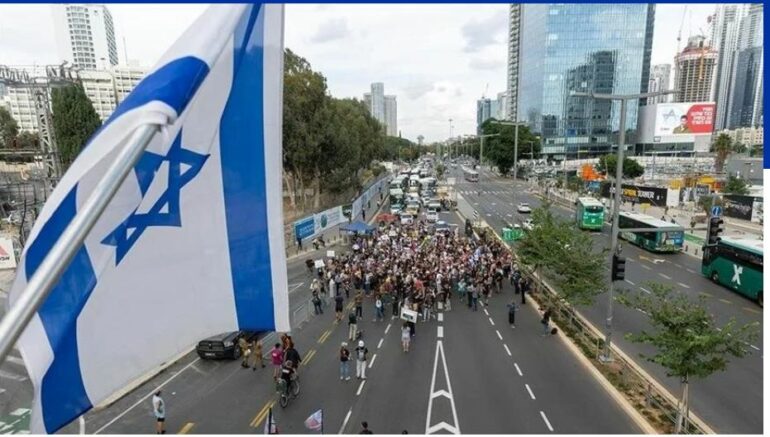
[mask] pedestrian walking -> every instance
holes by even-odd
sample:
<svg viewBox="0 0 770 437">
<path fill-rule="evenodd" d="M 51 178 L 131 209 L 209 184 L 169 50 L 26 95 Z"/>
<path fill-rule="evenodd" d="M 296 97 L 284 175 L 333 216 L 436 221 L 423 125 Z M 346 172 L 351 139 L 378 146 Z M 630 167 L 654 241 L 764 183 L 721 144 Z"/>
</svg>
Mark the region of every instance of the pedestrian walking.
<svg viewBox="0 0 770 437">
<path fill-rule="evenodd" d="M 280 373 L 283 362 L 283 352 L 281 349 L 281 344 L 276 342 L 273 349 L 272 349 L 270 354 L 271 358 L 271 362 L 273 366 L 274 370 L 273 379 L 277 380 Z"/>
<path fill-rule="evenodd" d="M 541 324 L 543 325 L 543 332 L 542 336 L 547 336 L 549 332 L 549 327 L 551 316 L 551 309 L 547 308 L 544 313 L 541 320 Z"/>
<path fill-rule="evenodd" d="M 515 316 L 516 310 L 517 312 L 519 308 L 515 301 L 512 301 L 511 303 L 507 305 L 508 309 L 508 320 L 511 327 L 511 328 L 515 328 Z"/>
<path fill-rule="evenodd" d="M 349 330 L 348 335 L 349 341 L 354 341 L 356 337 L 357 329 L 357 317 L 354 311 L 349 314 L 349 320 L 348 322 L 349 326 Z"/>
<path fill-rule="evenodd" d="M 330 278 L 328 282 L 328 298 L 334 299 L 333 298 L 337 295 L 337 290 L 336 283 L 333 276 L 330 273 Z M 329 304 L 325 300 L 324 304 L 325 306 Z"/>
<path fill-rule="evenodd" d="M 521 283 L 521 305 L 525 305 L 526 303 L 525 297 L 526 293 L 529 293 L 531 288 L 531 279 L 527 278 L 522 278 Z"/>
<path fill-rule="evenodd" d="M 302 238 L 298 236 L 297 235 L 296 241 L 297 239 L 297 244 L 299 251 L 302 251 L 303 249 L 302 242 Z"/>
<path fill-rule="evenodd" d="M 344 303 L 344 299 L 341 293 L 340 294 L 339 292 L 335 298 L 335 322 L 338 323 L 342 320 L 342 316 Z"/>
<path fill-rule="evenodd" d="M 350 353 L 347 347 L 348 343 L 342 341 L 340 351 L 340 380 L 350 380 L 350 372 L 349 365 Z"/>
<path fill-rule="evenodd" d="M 358 318 L 362 318 L 363 316 L 362 308 L 363 306 L 363 293 L 359 290 L 354 297 L 355 307 L 355 313 Z"/>
<path fill-rule="evenodd" d="M 252 362 L 253 362 L 252 366 L 252 370 L 256 371 L 257 366 L 258 362 L 261 368 L 266 368 L 264 363 L 263 356 L 263 346 L 261 340 L 254 340 L 252 344 L 251 351 Z"/>
<path fill-rule="evenodd" d="M 311 300 L 314 308 L 314 311 L 315 315 L 323 314 L 322 303 L 321 297 L 319 296 L 318 291 L 315 290 L 311 292 L 312 298 L 311 296 Z"/>
<path fill-rule="evenodd" d="M 360 340 L 357 347 L 355 348 L 356 368 L 356 375 L 358 379 L 366 380 L 365 374 L 368 350 L 365 346 L 364 341 Z"/>
<path fill-rule="evenodd" d="M 475 290 L 475 286 L 471 283 L 467 286 L 466 297 L 467 295 L 467 304 L 468 308 L 472 308 L 473 300 L 472 296 Z"/>
<path fill-rule="evenodd" d="M 159 390 L 155 392 L 152 398 L 153 413 L 156 420 L 156 434 L 165 434 L 165 420 L 166 414 L 165 403 L 161 395 L 163 393 Z"/>
<path fill-rule="evenodd" d="M 251 352 L 249 342 L 243 337 L 238 338 L 238 343 L 237 347 L 240 349 L 241 355 L 241 368 L 249 368 L 248 362 Z"/>
<path fill-rule="evenodd" d="M 402 348 L 405 353 L 409 352 L 409 348 L 411 337 L 411 333 L 408 322 L 404 322 L 401 329 L 401 334 Z"/>
<path fill-rule="evenodd" d="M 478 310 L 478 306 L 479 296 L 478 286 L 473 286 L 471 293 L 472 304 L 472 308 L 473 312 Z"/>
<path fill-rule="evenodd" d="M 382 321 L 384 318 L 384 305 L 382 300 L 379 294 L 377 294 L 375 298 L 375 312 L 376 316 L 374 321 Z"/>
</svg>

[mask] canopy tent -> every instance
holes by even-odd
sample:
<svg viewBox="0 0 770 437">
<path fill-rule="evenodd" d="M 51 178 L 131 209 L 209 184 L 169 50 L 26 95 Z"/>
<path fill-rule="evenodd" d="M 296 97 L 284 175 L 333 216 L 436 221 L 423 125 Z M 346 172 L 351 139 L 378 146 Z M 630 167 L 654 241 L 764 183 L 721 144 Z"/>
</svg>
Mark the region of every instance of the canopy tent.
<svg viewBox="0 0 770 437">
<path fill-rule="evenodd" d="M 355 233 L 368 234 L 374 231 L 376 228 L 365 223 L 361 221 L 356 221 L 346 225 L 341 226 L 340 229 L 341 231 L 351 233 Z"/>
</svg>

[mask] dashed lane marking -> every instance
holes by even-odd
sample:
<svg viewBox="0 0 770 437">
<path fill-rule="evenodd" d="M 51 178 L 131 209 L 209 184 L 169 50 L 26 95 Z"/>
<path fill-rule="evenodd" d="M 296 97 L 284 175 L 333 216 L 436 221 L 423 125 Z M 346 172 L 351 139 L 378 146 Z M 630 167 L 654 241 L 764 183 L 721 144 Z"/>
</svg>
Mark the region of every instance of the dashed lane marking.
<svg viewBox="0 0 770 437">
<path fill-rule="evenodd" d="M 503 344 L 504 347 L 506 351 L 509 356 L 512 356 L 511 352 L 506 344 Z"/>
<path fill-rule="evenodd" d="M 378 349 L 380 349 L 383 343 L 384 339 L 385 338 L 381 338 L 378 343 L 377 348 Z"/>
<path fill-rule="evenodd" d="M 439 313 L 438 312 L 437 317 L 438 322 L 443 322 L 443 313 Z"/>
<path fill-rule="evenodd" d="M 519 367 L 517 363 L 514 363 L 515 368 L 517 372 L 520 375 L 518 376 L 523 376 L 523 374 Z"/>
<path fill-rule="evenodd" d="M 443 338 L 443 328 L 442 326 L 438 326 L 437 329 L 437 337 L 439 338 Z"/>
<path fill-rule="evenodd" d="M 651 294 L 651 291 L 643 287 L 640 287 L 640 290 L 648 294 Z"/>
<path fill-rule="evenodd" d="M 376 359 L 377 355 L 378 354 L 374 354 L 372 357 L 371 361 L 369 363 L 368 368 L 370 368 L 371 369 Z"/>
<path fill-rule="evenodd" d="M 492 326 L 495 326 L 495 324 L 491 317 L 488 318 L 488 319 Z"/>
<path fill-rule="evenodd" d="M 748 312 L 754 313 L 757 314 L 762 314 L 762 312 L 757 310 L 753 308 L 747 307 L 743 307 L 742 309 Z"/>
<path fill-rule="evenodd" d="M 363 388 L 366 381 L 367 380 L 362 380 L 357 391 L 356 395 L 359 396 L 360 396 L 361 393 Z"/>
<path fill-rule="evenodd" d="M 640 264 L 644 269 L 649 270 L 653 270 L 650 267 L 644 264 Z"/>
<path fill-rule="evenodd" d="M 760 351 L 760 350 L 757 346 L 750 344 L 749 345 L 750 347 L 758 351 Z"/>
<path fill-rule="evenodd" d="M 713 297 L 713 295 L 709 293 L 705 292 L 699 292 L 699 294 L 707 297 Z"/>
<path fill-rule="evenodd" d="M 671 280 L 672 278 L 669 276 L 662 273 L 658 273 L 659 275 L 660 276 L 667 280 Z"/>
<path fill-rule="evenodd" d="M 540 411 L 540 414 L 542 418 L 549 430 L 549 431 L 553 432 L 554 430 L 551 424 L 543 411 Z"/>
<path fill-rule="evenodd" d="M 384 332 L 384 334 L 387 334 L 389 330 L 391 327 L 391 323 L 389 323 L 386 328 Z"/>
<path fill-rule="evenodd" d="M 624 281 L 633 286 L 637 285 L 633 282 L 627 279 L 624 280 Z"/>
<path fill-rule="evenodd" d="M 690 287 L 690 286 L 681 282 L 677 282 L 678 285 L 684 288 L 689 289 Z"/>
<path fill-rule="evenodd" d="M 672 263 L 678 268 L 682 268 L 682 267 L 681 265 L 677 263 Z"/>
<path fill-rule="evenodd" d="M 500 330 L 496 330 L 496 333 L 500 340 L 502 340 L 502 336 L 500 332 L 498 331 Z"/>
<path fill-rule="evenodd" d="M 525 384 L 525 386 L 532 400 L 536 400 L 535 396 L 530 387 L 528 384 Z"/>
<path fill-rule="evenodd" d="M 695 274 L 695 271 L 689 268 L 686 268 L 686 271 L 692 274 Z"/>
<path fill-rule="evenodd" d="M 727 304 L 732 304 L 732 302 L 728 300 L 720 298 L 721 299 L 717 299 L 721 302 Z"/>
<path fill-rule="evenodd" d="M 195 424 L 192 422 L 188 422 L 179 430 L 178 434 L 186 434 L 193 428 Z"/>
<path fill-rule="evenodd" d="M 485 310 L 483 310 L 485 314 L 485 315 L 489 316 L 489 314 L 486 308 L 483 309 Z"/>
<path fill-rule="evenodd" d="M 343 421 L 342 425 L 338 434 L 344 434 L 344 431 L 347 424 L 349 420 L 352 413 L 352 409 L 349 409 Z"/>
</svg>

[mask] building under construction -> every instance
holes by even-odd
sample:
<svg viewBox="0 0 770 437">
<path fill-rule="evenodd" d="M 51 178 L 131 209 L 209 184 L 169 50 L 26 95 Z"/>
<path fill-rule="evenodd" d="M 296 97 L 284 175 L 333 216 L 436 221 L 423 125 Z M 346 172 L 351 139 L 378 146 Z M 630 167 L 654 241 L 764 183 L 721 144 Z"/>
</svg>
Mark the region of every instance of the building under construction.
<svg viewBox="0 0 770 437">
<path fill-rule="evenodd" d="M 688 44 L 682 52 L 677 55 L 675 60 L 676 64 L 676 102 L 699 102 L 710 101 L 714 70 L 718 54 L 707 42 L 706 37 L 698 35 L 689 38 Z"/>
</svg>

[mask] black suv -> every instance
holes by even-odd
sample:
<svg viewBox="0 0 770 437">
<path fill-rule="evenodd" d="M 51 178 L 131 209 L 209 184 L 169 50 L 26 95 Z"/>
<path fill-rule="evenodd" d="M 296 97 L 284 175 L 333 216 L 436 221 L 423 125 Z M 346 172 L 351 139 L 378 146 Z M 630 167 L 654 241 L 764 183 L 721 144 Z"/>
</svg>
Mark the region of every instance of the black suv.
<svg viewBox="0 0 770 437">
<path fill-rule="evenodd" d="M 250 342 L 258 338 L 259 333 L 243 331 L 237 331 L 235 332 L 228 332 L 213 336 L 199 342 L 196 348 L 196 351 L 201 359 L 219 359 L 226 358 L 235 360 L 241 357 L 241 351 L 238 345 L 239 338 L 244 338 Z"/>
</svg>

